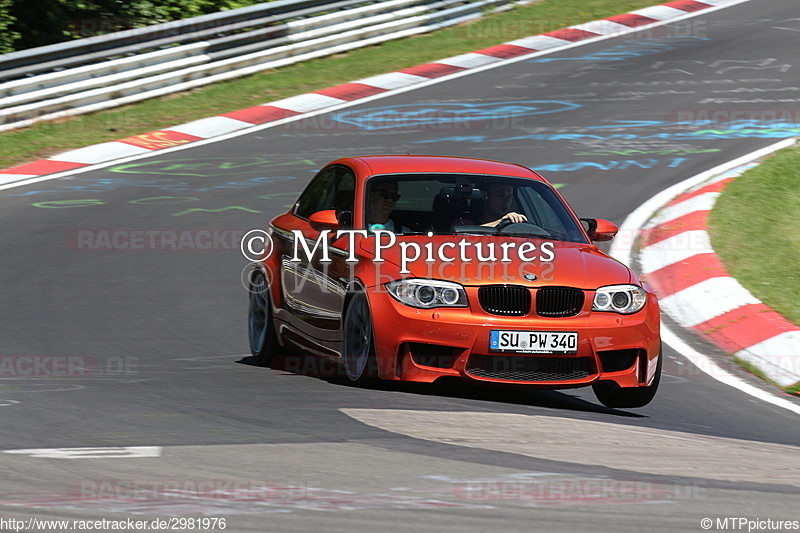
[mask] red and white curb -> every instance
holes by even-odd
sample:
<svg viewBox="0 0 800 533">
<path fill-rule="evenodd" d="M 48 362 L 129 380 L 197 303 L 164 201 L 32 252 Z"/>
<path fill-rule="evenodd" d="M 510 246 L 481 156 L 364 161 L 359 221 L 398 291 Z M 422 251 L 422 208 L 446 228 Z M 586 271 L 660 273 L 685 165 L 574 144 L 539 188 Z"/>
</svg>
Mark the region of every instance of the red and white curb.
<svg viewBox="0 0 800 533">
<path fill-rule="evenodd" d="M 37 177 L 82 169 L 118 160 L 140 157 L 155 151 L 175 148 L 212 138 L 247 133 L 255 128 L 261 129 L 365 100 L 405 91 L 449 78 L 506 64 L 535 54 L 542 55 L 588 42 L 641 31 L 683 18 L 689 18 L 701 11 L 709 12 L 750 0 L 677 0 L 671 2 L 502 44 L 395 72 L 358 80 L 345 84 L 196 121 L 165 129 L 66 152 L 53 157 L 0 171 L 0 189 L 5 184 L 16 186 L 35 181 Z"/>
<path fill-rule="evenodd" d="M 643 277 L 655 287 L 663 310 L 679 324 L 698 333 L 727 353 L 752 364 L 778 385 L 786 388 L 800 386 L 800 328 L 766 306 L 728 274 L 711 247 L 707 224 L 709 214 L 724 187 L 745 171 L 759 164 L 763 151 L 758 158 L 725 171 L 713 174 L 667 202 L 641 230 L 639 261 Z M 771 151 L 791 145 L 794 140 L 771 146 Z"/>
</svg>

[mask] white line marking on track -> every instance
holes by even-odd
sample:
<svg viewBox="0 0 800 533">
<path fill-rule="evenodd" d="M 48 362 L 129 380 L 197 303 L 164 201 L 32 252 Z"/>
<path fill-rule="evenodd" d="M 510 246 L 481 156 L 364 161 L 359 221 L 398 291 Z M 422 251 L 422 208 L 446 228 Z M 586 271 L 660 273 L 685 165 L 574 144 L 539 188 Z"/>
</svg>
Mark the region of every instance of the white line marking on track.
<svg viewBox="0 0 800 533">
<path fill-rule="evenodd" d="M 511 41 L 507 44 L 528 48 L 535 50 L 544 50 L 564 46 L 569 44 L 569 41 L 545 35 L 537 35 L 535 36 L 527 37 Z"/>
<path fill-rule="evenodd" d="M 37 458 L 76 459 L 107 458 L 131 458 L 160 457 L 162 448 L 158 446 L 139 446 L 135 447 L 109 447 L 87 448 L 53 448 L 4 450 L 3 453 L 22 455 L 26 455 Z"/>
<path fill-rule="evenodd" d="M 356 80 L 352 83 L 359 83 L 376 87 L 388 90 L 396 89 L 424 82 L 428 79 L 420 76 L 399 72 L 394 72 Z"/>
<path fill-rule="evenodd" d="M 630 12 L 636 14 L 657 20 L 665 20 L 674 18 L 681 15 L 686 12 L 681 10 L 662 5 L 660 6 L 654 6 Z"/>
<path fill-rule="evenodd" d="M 761 303 L 752 294 L 739 284 L 737 280 L 731 277 L 715 277 L 695 284 L 674 294 L 661 298 L 660 302 L 683 327 L 693 327 L 745 305 Z"/>
<path fill-rule="evenodd" d="M 262 104 L 260 105 L 277 107 L 300 113 L 307 113 L 312 111 L 316 111 L 343 104 L 344 100 L 320 94 L 310 93 L 295 96 L 273 102 Z"/>
<path fill-rule="evenodd" d="M 473 68 L 501 61 L 503 59 L 482 54 L 474 53 L 468 53 L 436 61 L 436 63 L 441 64 L 464 68 Z"/>
<path fill-rule="evenodd" d="M 686 343 L 667 327 L 662 324 L 661 332 L 663 340 L 705 373 L 717 380 L 756 398 L 771 404 L 788 410 L 800 416 L 800 406 L 790 401 L 754 386 L 733 375 L 716 364 L 711 358 L 697 351 Z"/>
<path fill-rule="evenodd" d="M 240 130 L 249 127 L 249 123 L 225 117 L 218 116 L 216 117 L 209 117 L 173 127 L 165 129 L 199 137 L 204 139 L 218 135 L 222 135 Z"/>
<path fill-rule="evenodd" d="M 17 182 L 31 178 L 35 178 L 39 175 L 14 174 L 2 174 L 0 177 L 0 184 L 10 183 Z"/>
<path fill-rule="evenodd" d="M 701 230 L 689 230 L 660 241 L 645 248 L 647 252 L 640 260 L 642 274 L 649 274 L 668 266 L 685 260 L 698 254 L 713 253 L 708 232 Z"/>
<path fill-rule="evenodd" d="M 702 210 L 711 210 L 716 200 L 720 194 L 719 192 L 710 192 L 702 194 L 673 205 L 663 208 L 652 220 L 646 227 L 650 228 L 670 222 L 671 222 L 681 217 L 694 212 Z"/>
<path fill-rule="evenodd" d="M 152 150 L 116 141 L 108 142 L 81 148 L 59 154 L 48 159 L 73 163 L 91 164 L 89 165 L 98 164 L 108 160 L 107 157 L 120 158 L 135 156 L 144 156 L 153 154 Z"/>
<path fill-rule="evenodd" d="M 629 28 L 630 27 L 607 20 L 597 20 L 591 22 L 570 26 L 571 29 L 576 29 L 602 35 L 610 35 L 626 33 Z"/>
</svg>

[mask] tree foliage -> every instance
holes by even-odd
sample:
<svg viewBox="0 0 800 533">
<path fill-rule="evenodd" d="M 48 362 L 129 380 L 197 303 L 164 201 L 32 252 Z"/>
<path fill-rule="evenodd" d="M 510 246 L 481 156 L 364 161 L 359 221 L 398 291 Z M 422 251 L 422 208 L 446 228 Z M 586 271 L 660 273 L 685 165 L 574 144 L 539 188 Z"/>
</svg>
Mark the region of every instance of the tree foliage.
<svg viewBox="0 0 800 533">
<path fill-rule="evenodd" d="M 14 42 L 21 36 L 13 30 L 14 23 L 16 19 L 11 13 L 11 9 L 13 0 L 0 0 L 0 54 L 8 53 L 14 50 Z"/>
<path fill-rule="evenodd" d="M 15 49 L 19 50 L 155 24 L 188 18 L 260 3 L 264 0 L 34 0 L 0 0 L 0 53 L 5 53 Z"/>
</svg>

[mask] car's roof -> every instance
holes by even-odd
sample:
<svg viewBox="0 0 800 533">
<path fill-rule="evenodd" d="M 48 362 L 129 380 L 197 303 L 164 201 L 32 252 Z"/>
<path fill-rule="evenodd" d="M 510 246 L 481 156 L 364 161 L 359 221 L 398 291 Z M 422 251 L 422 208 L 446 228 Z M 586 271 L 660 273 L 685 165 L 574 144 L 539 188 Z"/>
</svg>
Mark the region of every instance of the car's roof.
<svg viewBox="0 0 800 533">
<path fill-rule="evenodd" d="M 444 156 L 416 155 L 371 155 L 350 158 L 346 160 L 357 161 L 367 166 L 373 175 L 382 174 L 411 173 L 454 173 L 477 174 L 507 176 L 543 179 L 532 170 L 520 165 L 479 159 Z"/>
</svg>

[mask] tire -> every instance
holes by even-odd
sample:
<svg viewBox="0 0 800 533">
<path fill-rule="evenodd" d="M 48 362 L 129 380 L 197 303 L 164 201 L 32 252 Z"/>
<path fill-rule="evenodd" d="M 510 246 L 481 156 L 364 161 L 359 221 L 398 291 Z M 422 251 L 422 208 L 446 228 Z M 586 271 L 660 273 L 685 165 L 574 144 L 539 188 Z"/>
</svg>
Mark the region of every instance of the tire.
<svg viewBox="0 0 800 533">
<path fill-rule="evenodd" d="M 366 294 L 362 289 L 351 297 L 346 308 L 343 329 L 343 347 L 342 362 L 348 379 L 355 385 L 362 386 L 373 384 L 377 379 L 377 368 L 373 332 L 373 324 Z"/>
<path fill-rule="evenodd" d="M 662 371 L 663 356 L 661 349 L 659 353 L 655 376 L 652 384 L 648 386 L 642 387 L 622 388 L 614 382 L 602 382 L 592 385 L 595 394 L 598 400 L 605 406 L 611 408 L 638 408 L 647 405 L 654 397 L 658 388 Z"/>
<path fill-rule="evenodd" d="M 269 297 L 269 291 L 265 276 L 260 270 L 255 270 L 250 274 L 249 292 L 248 333 L 251 353 L 259 366 L 268 366 L 271 361 L 278 351 L 277 335 L 275 330 Z"/>
</svg>

